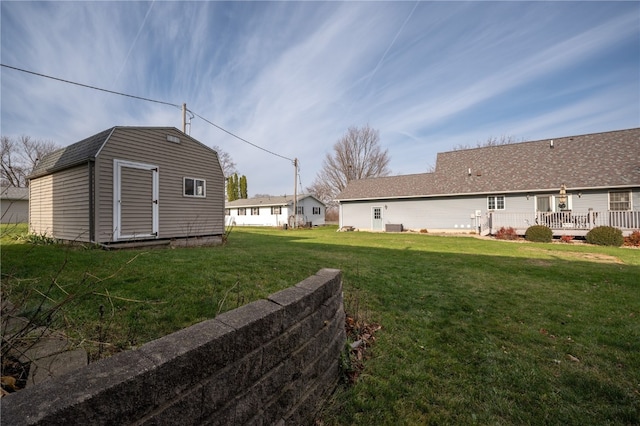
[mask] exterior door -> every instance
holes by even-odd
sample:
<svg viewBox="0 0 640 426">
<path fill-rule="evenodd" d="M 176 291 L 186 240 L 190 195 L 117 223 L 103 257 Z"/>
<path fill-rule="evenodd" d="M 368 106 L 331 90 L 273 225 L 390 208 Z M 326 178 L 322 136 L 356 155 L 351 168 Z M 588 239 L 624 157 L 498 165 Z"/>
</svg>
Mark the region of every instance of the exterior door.
<svg viewBox="0 0 640 426">
<path fill-rule="evenodd" d="M 382 208 L 380 207 L 373 207 L 372 210 L 372 230 L 381 230 L 383 229 L 383 225 Z"/>
<path fill-rule="evenodd" d="M 158 166 L 119 160 L 114 160 L 114 240 L 125 240 L 145 238 L 158 238 Z"/>
</svg>

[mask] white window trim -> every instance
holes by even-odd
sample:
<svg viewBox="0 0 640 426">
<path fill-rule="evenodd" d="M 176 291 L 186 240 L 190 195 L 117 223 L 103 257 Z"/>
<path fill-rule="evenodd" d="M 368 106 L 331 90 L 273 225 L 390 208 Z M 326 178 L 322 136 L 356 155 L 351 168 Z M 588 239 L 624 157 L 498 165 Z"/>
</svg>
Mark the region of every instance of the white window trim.
<svg viewBox="0 0 640 426">
<path fill-rule="evenodd" d="M 186 176 L 184 177 L 183 178 L 183 197 L 192 198 L 206 198 L 206 180 L 201 178 L 197 178 Z M 189 195 L 185 193 L 186 191 L 186 180 L 188 179 L 193 180 L 194 182 L 194 195 Z M 204 191 L 203 195 L 198 195 L 195 193 L 196 191 L 196 183 L 197 181 L 201 181 L 203 183 L 203 187 Z"/>
<path fill-rule="evenodd" d="M 607 192 L 608 200 L 608 210 L 611 211 L 630 211 L 632 210 L 633 202 L 633 191 L 629 190 L 611 190 Z M 611 210 L 611 194 L 614 193 L 628 193 L 629 195 L 629 208 L 625 210 Z"/>
<path fill-rule="evenodd" d="M 506 210 L 506 196 L 504 195 L 491 195 L 487 196 L 487 210 L 490 211 L 501 211 Z M 498 203 L 497 201 L 498 197 L 502 197 L 503 201 L 503 208 L 498 208 Z M 495 199 L 494 200 L 495 208 L 490 208 L 489 203 L 489 199 L 491 198 Z"/>
</svg>

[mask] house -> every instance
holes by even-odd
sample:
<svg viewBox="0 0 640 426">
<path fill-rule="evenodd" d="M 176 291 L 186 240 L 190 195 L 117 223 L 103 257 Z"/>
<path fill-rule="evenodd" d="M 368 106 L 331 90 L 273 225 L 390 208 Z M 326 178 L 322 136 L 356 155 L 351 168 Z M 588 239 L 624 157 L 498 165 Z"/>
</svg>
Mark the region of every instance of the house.
<svg viewBox="0 0 640 426">
<path fill-rule="evenodd" d="M 110 244 L 153 241 L 183 240 L 175 242 L 220 242 L 224 231 L 224 178 L 217 153 L 193 138 L 172 127 L 113 127 L 43 157 L 30 176 L 30 199 L 29 224 L 31 233 L 44 234 L 61 240 Z"/>
<path fill-rule="evenodd" d="M 275 196 L 246 199 L 240 199 L 225 203 L 225 220 L 228 225 L 247 226 L 271 226 L 278 227 L 286 225 L 290 227 L 294 226 L 293 208 L 294 210 L 294 196 Z M 324 203 L 312 195 L 304 194 L 297 197 L 296 207 L 298 212 L 296 226 L 316 226 L 325 224 L 325 213 L 326 207 Z"/>
<path fill-rule="evenodd" d="M 513 227 L 522 235 L 530 225 L 543 224 L 552 228 L 555 235 L 584 236 L 593 226 L 606 225 L 618 227 L 626 234 L 640 227 L 640 128 L 438 153 L 434 173 L 384 177 L 352 181 L 338 196 L 341 227 L 350 226 L 364 230 L 382 231 L 392 225 L 409 229 L 443 232 L 477 232 L 483 234 L 494 233 L 502 227 Z"/>
<path fill-rule="evenodd" d="M 0 187 L 0 198 L 1 212 L 0 223 L 6 224 L 11 223 L 24 223 L 28 222 L 29 204 L 29 188 L 9 187 Z"/>
</svg>

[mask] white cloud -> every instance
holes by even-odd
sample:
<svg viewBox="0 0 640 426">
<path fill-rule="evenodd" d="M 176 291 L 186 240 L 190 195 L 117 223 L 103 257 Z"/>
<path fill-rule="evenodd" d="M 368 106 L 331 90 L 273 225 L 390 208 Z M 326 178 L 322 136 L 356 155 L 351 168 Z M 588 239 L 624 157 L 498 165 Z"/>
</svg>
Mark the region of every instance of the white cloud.
<svg viewBox="0 0 640 426">
<path fill-rule="evenodd" d="M 271 151 L 301 160 L 303 185 L 312 182 L 325 154 L 349 126 L 369 124 L 381 131 L 383 145 L 390 150 L 393 172 L 417 173 L 434 161 L 436 152 L 506 133 L 530 138 L 560 135 L 640 125 L 639 74 L 640 5 L 636 3 L 590 3 L 302 2 L 161 2 L 136 2 L 2 2 L 2 62 L 91 85 L 178 104 L 186 102 L 190 109 L 219 125 Z M 180 110 L 72 86 L 2 68 L 2 134 L 26 134 L 68 144 L 114 125 L 181 125 Z M 254 148 L 195 118 L 190 133 L 207 145 L 218 145 L 231 154 L 242 172 L 248 175 L 250 193 L 292 193 L 293 171 L 287 161 Z"/>
</svg>

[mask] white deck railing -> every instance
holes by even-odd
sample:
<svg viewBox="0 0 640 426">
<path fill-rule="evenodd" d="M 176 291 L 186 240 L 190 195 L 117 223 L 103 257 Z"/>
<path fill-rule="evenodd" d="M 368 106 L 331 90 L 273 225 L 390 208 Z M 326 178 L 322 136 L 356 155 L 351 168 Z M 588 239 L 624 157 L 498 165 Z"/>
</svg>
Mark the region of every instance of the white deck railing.
<svg viewBox="0 0 640 426">
<path fill-rule="evenodd" d="M 547 226 L 553 230 L 588 230 L 598 226 L 611 226 L 625 230 L 635 230 L 640 229 L 640 211 L 609 211 L 603 212 L 589 211 L 585 212 L 571 211 L 565 211 L 563 212 L 512 213 L 502 212 L 489 212 L 487 224 L 491 229 L 492 233 L 503 227 L 507 228 L 512 227 L 517 230 L 521 230 L 537 224 Z"/>
</svg>

